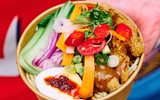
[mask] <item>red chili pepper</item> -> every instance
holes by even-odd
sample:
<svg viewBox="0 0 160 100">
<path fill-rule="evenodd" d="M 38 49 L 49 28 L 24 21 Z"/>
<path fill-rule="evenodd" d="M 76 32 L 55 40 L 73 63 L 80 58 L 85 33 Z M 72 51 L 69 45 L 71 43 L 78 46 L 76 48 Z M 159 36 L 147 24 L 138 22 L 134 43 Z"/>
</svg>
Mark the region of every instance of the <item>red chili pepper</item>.
<svg viewBox="0 0 160 100">
<path fill-rule="evenodd" d="M 102 39 L 89 39 L 85 42 L 77 47 L 77 51 L 78 50 L 80 54 L 85 55 L 90 55 L 95 54 L 99 52 L 105 47 L 106 43 L 105 39 L 101 38 Z"/>
<path fill-rule="evenodd" d="M 115 31 L 120 35 L 127 39 L 128 40 L 129 40 L 129 36 L 133 37 L 132 36 L 132 32 L 130 28 L 131 27 L 129 27 L 126 25 L 122 23 L 120 23 L 117 27 Z"/>
<path fill-rule="evenodd" d="M 81 45 L 84 41 L 84 36 L 83 32 L 77 31 L 75 31 L 71 34 L 70 35 L 67 39 L 66 38 L 65 45 L 75 47 Z"/>
<path fill-rule="evenodd" d="M 111 30 L 109 25 L 105 24 L 100 24 L 102 25 L 97 26 L 94 31 L 95 34 L 97 38 L 105 38 L 109 35 L 110 31 Z"/>
<path fill-rule="evenodd" d="M 87 6 L 88 8 L 88 10 L 93 9 L 95 8 L 91 6 Z"/>
</svg>

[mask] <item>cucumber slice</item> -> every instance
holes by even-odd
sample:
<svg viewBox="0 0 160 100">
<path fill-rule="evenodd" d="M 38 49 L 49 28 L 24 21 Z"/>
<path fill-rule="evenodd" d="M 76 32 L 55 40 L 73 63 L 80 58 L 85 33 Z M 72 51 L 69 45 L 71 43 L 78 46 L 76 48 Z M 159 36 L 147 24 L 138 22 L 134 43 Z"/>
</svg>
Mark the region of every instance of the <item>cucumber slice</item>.
<svg viewBox="0 0 160 100">
<path fill-rule="evenodd" d="M 103 48 L 102 53 L 105 54 L 109 54 L 111 52 L 108 45 L 106 44 L 107 45 Z"/>
</svg>

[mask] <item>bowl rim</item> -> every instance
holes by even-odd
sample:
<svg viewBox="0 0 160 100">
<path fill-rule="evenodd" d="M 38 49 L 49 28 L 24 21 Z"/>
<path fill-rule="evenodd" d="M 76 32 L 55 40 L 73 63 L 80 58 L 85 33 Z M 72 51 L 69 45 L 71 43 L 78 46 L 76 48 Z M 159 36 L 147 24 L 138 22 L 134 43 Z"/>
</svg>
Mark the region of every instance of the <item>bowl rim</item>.
<svg viewBox="0 0 160 100">
<path fill-rule="evenodd" d="M 25 39 L 25 33 L 32 27 L 34 23 L 37 23 L 38 19 L 41 19 L 39 18 L 43 17 L 49 13 L 47 12 L 51 12 L 61 7 L 64 3 L 60 4 L 56 6 L 52 7 L 47 10 L 43 12 L 35 18 L 31 22 L 26 28 L 23 33 L 18 43 L 16 55 L 16 61 L 17 65 L 20 75 L 22 78 L 22 79 L 29 88 L 37 95 L 46 99 L 53 99 L 43 94 L 36 89 L 29 83 L 27 79 L 24 71 L 20 65 L 19 62 L 19 56 L 22 48 L 20 44 L 21 42 L 22 44 L 24 37 Z M 144 53 L 143 53 L 140 58 L 140 60 L 137 68 L 134 72 L 129 78 L 125 84 L 124 84 L 119 88 L 113 92 L 99 99 L 108 99 L 117 94 L 127 87 L 130 84 L 134 81 L 134 79 L 140 70 L 141 67 L 144 59 Z M 106 4 L 108 7 L 113 9 L 119 12 L 123 15 L 125 15 L 126 18 L 131 21 L 131 23 L 135 25 L 137 28 L 137 25 L 125 14 L 119 10 L 107 4 Z M 83 3 L 88 4 L 86 3 L 95 4 L 93 5 L 97 4 L 97 2 L 91 1 L 72 1 L 72 3 Z M 138 31 L 139 35 L 143 42 L 144 44 L 144 41 L 141 33 L 138 28 Z M 104 4 L 99 2 L 98 2 L 100 4 Z"/>
</svg>

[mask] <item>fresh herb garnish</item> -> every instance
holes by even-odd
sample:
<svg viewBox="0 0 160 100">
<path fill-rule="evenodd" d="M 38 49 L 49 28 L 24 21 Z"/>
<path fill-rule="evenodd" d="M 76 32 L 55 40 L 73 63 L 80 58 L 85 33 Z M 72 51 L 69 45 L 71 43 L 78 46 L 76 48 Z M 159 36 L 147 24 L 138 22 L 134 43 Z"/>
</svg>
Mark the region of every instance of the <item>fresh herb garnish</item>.
<svg viewBox="0 0 160 100">
<path fill-rule="evenodd" d="M 112 18 L 111 14 L 110 14 L 103 10 L 99 10 L 98 6 L 98 2 L 95 8 L 88 11 L 85 11 L 80 14 L 82 15 L 77 16 L 76 21 L 71 21 L 74 23 L 79 23 L 88 24 L 89 27 L 92 26 L 103 24 L 108 24 L 112 30 L 113 28 L 114 30 Z M 88 18 L 89 16 L 90 20 L 88 20 Z M 93 29 L 92 31 L 94 31 Z"/>
</svg>

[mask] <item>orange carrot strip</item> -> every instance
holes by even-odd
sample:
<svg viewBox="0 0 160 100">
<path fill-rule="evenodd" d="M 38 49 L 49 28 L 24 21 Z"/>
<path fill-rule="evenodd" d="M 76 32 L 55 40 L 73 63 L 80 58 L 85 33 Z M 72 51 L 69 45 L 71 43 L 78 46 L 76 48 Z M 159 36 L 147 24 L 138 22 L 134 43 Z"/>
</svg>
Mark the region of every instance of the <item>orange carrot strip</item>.
<svg viewBox="0 0 160 100">
<path fill-rule="evenodd" d="M 63 58 L 61 66 L 62 65 L 67 66 L 71 65 L 72 57 L 73 59 L 73 54 L 67 54 L 63 52 Z M 70 62 L 70 60 L 71 60 L 71 61 Z"/>
<path fill-rule="evenodd" d="M 94 83 L 94 78 L 95 68 L 94 55 L 87 55 L 89 56 L 85 56 L 85 60 L 84 69 L 82 83 L 79 93 L 80 97 L 85 98 L 91 97 L 93 93 Z"/>
<path fill-rule="evenodd" d="M 126 39 L 120 35 L 118 34 L 113 30 L 111 30 L 111 32 L 112 36 L 113 36 L 119 39 L 119 40 L 126 41 Z"/>
<path fill-rule="evenodd" d="M 89 31 L 89 28 L 86 28 L 82 29 L 78 29 L 74 31 L 77 31 L 84 32 L 85 31 Z"/>
<path fill-rule="evenodd" d="M 62 33 L 57 43 L 56 42 L 56 46 L 64 52 L 66 52 L 66 45 L 64 44 L 65 40 L 64 39 L 64 34 L 66 33 Z"/>
</svg>

